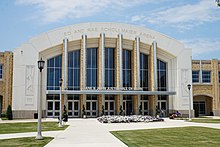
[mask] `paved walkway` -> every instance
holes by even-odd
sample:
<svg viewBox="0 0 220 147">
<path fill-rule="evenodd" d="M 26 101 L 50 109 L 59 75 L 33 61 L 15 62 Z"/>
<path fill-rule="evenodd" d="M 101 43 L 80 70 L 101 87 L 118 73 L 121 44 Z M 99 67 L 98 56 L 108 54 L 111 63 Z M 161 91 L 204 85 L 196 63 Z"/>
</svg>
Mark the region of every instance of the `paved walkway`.
<svg viewBox="0 0 220 147">
<path fill-rule="evenodd" d="M 57 147 L 61 145 L 65 146 L 66 147 L 92 147 L 126 147 L 126 145 L 125 145 L 115 137 L 101 124 L 95 119 L 84 119 L 86 120 L 78 119 L 71 119 L 73 120 L 69 120 L 70 126 L 63 132 L 57 136 L 50 143 L 45 146 L 48 147 Z"/>
<path fill-rule="evenodd" d="M 150 129 L 159 128 L 183 127 L 190 126 L 198 126 L 214 128 L 220 129 L 220 124 L 204 123 L 200 123 L 186 122 L 182 120 L 173 120 L 165 119 L 165 122 L 141 123 L 122 123 L 104 124 L 100 123 L 95 119 L 69 119 L 68 125 L 69 124 L 70 125 L 66 130 L 62 131 L 54 131 L 42 132 L 43 136 L 50 136 L 55 138 L 50 142 L 50 143 L 45 146 L 48 147 L 54 147 L 59 146 L 61 145 L 66 147 L 70 146 L 79 147 L 116 147 L 114 146 L 121 147 L 126 147 L 126 145 L 124 144 L 111 134 L 109 131 L 124 130 Z M 27 133 L 5 134 L 0 135 L 0 139 L 26 137 L 36 136 L 36 132 L 32 133 Z M 55 121 L 55 119 L 49 119 L 45 120 L 43 121 Z M 30 121 L 36 121 L 34 120 L 27 120 Z M 25 120 L 21 121 L 24 122 Z"/>
</svg>

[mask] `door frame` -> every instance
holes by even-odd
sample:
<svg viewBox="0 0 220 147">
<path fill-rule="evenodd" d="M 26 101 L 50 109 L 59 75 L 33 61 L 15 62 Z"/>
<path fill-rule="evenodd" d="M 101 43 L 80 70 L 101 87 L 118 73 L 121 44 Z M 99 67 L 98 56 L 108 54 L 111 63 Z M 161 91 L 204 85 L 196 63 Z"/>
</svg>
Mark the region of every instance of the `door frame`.
<svg viewBox="0 0 220 147">
<path fill-rule="evenodd" d="M 68 100 L 68 117 L 73 117 L 77 118 L 80 117 L 80 100 L 78 99 L 70 99 L 72 100 Z M 75 102 L 78 102 L 78 110 L 75 110 Z M 69 102 L 73 103 L 72 104 L 72 110 L 69 110 Z M 74 115 L 74 112 L 78 112 L 78 115 Z M 69 112 L 73 113 L 71 114 L 73 115 L 69 115 Z"/>
</svg>

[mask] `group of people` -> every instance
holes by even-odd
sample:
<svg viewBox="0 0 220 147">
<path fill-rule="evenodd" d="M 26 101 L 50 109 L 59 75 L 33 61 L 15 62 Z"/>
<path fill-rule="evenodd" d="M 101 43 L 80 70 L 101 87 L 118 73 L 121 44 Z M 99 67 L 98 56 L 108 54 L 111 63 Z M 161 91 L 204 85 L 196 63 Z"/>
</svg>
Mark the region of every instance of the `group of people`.
<svg viewBox="0 0 220 147">
<path fill-rule="evenodd" d="M 174 119 L 178 117 L 181 117 L 181 113 L 177 111 L 176 112 L 171 114 L 169 117 L 170 119 Z"/>
</svg>

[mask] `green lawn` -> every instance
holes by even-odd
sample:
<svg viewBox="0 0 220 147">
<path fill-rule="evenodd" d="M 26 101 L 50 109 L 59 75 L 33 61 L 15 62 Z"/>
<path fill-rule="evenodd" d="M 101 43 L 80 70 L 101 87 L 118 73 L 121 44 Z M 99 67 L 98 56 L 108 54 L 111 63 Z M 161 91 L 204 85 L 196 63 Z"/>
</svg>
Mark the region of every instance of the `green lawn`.
<svg viewBox="0 0 220 147">
<path fill-rule="evenodd" d="M 204 123 L 220 123 L 220 119 L 204 118 L 194 118 L 196 119 L 192 119 L 191 122 Z"/>
<path fill-rule="evenodd" d="M 19 138 L 7 139 L 0 140 L 0 146 L 3 147 L 17 147 L 15 146 L 22 147 L 42 147 L 49 143 L 53 138 L 51 137 L 44 137 L 44 139 L 42 140 L 35 140 L 35 137 L 27 137 L 23 138 Z"/>
<path fill-rule="evenodd" d="M 5 134 L 16 133 L 33 132 L 37 132 L 37 122 L 27 122 L 23 123 L 0 123 L 0 134 Z M 65 125 L 61 128 L 58 127 L 58 123 L 56 122 L 43 122 L 42 125 L 42 131 L 48 131 L 63 130 L 67 128 L 69 126 Z"/>
<path fill-rule="evenodd" d="M 199 146 L 208 147 L 215 147 L 220 146 L 220 129 L 216 129 L 201 127 L 182 127 L 180 128 L 170 128 L 158 129 L 154 129 L 123 131 L 116 131 L 110 132 L 114 135 L 127 145 L 130 147 L 169 147 L 173 146 L 178 147 L 194 147 L 196 146 L 201 147 Z"/>
</svg>

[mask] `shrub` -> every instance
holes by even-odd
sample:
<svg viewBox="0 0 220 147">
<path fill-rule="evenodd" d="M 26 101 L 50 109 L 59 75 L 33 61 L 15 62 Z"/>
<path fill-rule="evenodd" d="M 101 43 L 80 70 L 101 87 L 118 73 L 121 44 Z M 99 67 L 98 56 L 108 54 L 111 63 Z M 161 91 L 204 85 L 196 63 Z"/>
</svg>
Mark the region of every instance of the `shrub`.
<svg viewBox="0 0 220 147">
<path fill-rule="evenodd" d="M 104 105 L 102 105 L 102 115 L 104 115 Z"/>
<path fill-rule="evenodd" d="M 139 108 L 139 115 L 142 115 L 142 105 L 140 103 Z"/>
<path fill-rule="evenodd" d="M 3 113 L 1 114 L 1 118 L 3 118 L 7 116 L 5 115 L 7 114 Z"/>
<path fill-rule="evenodd" d="M 8 119 L 8 120 L 12 120 L 13 118 L 11 105 L 9 105 L 7 109 L 6 116 Z"/>
<path fill-rule="evenodd" d="M 121 104 L 120 106 L 120 110 L 119 115 L 123 115 L 123 109 Z"/>
<path fill-rule="evenodd" d="M 86 115 L 85 106 L 83 105 L 82 111 L 82 115 Z"/>
</svg>

